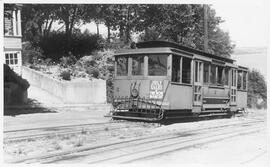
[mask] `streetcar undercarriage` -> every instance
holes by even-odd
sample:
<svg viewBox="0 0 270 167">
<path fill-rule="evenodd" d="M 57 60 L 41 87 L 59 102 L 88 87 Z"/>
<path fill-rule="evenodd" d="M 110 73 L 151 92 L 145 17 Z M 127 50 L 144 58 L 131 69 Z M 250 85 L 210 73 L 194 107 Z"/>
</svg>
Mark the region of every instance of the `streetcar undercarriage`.
<svg viewBox="0 0 270 167">
<path fill-rule="evenodd" d="M 112 117 L 114 119 L 137 120 L 153 122 L 158 122 L 166 120 L 174 119 L 193 118 L 207 117 L 216 116 L 226 116 L 230 117 L 236 113 L 229 108 L 217 108 L 213 110 L 206 110 L 203 112 L 193 112 L 192 109 L 178 110 L 171 110 L 163 108 L 162 103 L 161 101 L 150 99 L 142 98 L 122 97 L 118 97 L 113 100 L 113 109 L 108 116 L 108 117 Z"/>
</svg>

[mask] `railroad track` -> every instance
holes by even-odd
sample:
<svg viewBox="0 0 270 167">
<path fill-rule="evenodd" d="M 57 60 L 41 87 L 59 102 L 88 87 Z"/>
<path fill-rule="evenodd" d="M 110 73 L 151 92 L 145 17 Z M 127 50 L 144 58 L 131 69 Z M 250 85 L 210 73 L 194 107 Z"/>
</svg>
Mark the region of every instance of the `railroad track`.
<svg viewBox="0 0 270 167">
<path fill-rule="evenodd" d="M 39 128 L 35 128 L 19 130 L 5 131 L 4 132 L 4 143 L 11 142 L 17 142 L 27 140 L 31 141 L 32 140 L 36 140 L 42 138 L 50 137 L 55 136 L 59 136 L 77 134 L 97 133 L 103 131 L 116 130 L 120 128 L 124 128 L 128 127 L 129 128 L 133 128 L 142 127 L 143 125 L 136 123 L 132 123 L 123 121 L 119 122 L 120 121 L 117 121 L 113 122 L 100 123 L 86 124 L 75 125 L 61 126 L 53 127 Z"/>
<path fill-rule="evenodd" d="M 202 128 L 171 133 L 160 135 L 152 135 L 144 137 L 136 138 L 125 140 L 119 141 L 121 142 L 105 143 L 99 145 L 87 147 L 87 146 L 71 150 L 67 150 L 50 154 L 39 156 L 29 157 L 27 158 L 10 161 L 12 163 L 68 163 L 76 162 L 97 163 L 105 162 L 112 163 L 126 163 L 135 161 L 155 156 L 177 150 L 193 146 L 197 144 L 201 144 L 225 139 L 230 137 L 237 136 L 244 134 L 251 133 L 264 129 L 264 121 L 257 120 L 255 121 L 250 121 L 239 123 L 234 123 L 225 125 Z"/>
<path fill-rule="evenodd" d="M 25 141 L 26 140 L 31 141 L 43 138 L 51 137 L 56 136 L 73 135 L 78 134 L 97 133 L 110 130 L 110 131 L 119 129 L 120 128 L 130 127 L 134 128 L 142 126 L 139 121 L 139 124 L 134 122 L 120 121 L 116 121 L 112 122 L 98 123 L 87 124 L 71 125 L 61 126 L 51 127 L 33 128 L 17 130 L 14 130 L 4 131 L 4 143 L 15 142 Z M 260 119 L 256 119 L 256 120 L 261 121 Z M 251 119 L 249 120 L 253 120 L 255 119 Z"/>
</svg>

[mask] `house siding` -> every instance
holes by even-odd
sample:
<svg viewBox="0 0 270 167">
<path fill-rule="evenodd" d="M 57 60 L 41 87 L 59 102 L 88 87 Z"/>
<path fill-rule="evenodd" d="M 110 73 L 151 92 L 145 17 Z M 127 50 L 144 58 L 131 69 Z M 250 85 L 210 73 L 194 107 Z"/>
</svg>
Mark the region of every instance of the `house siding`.
<svg viewBox="0 0 270 167">
<path fill-rule="evenodd" d="M 12 50 L 17 51 L 22 49 L 22 42 L 21 37 L 16 37 L 10 36 L 6 37 L 5 35 L 4 40 L 4 51 L 10 51 Z"/>
</svg>

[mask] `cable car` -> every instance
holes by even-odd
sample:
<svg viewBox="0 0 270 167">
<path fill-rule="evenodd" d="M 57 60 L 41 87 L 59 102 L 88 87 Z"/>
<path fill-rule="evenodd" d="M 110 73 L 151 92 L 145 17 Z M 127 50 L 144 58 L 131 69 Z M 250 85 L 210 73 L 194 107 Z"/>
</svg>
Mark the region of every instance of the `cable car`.
<svg viewBox="0 0 270 167">
<path fill-rule="evenodd" d="M 129 49 L 121 50 L 115 54 L 115 66 L 114 89 L 113 108 L 110 112 L 109 116 L 116 119 L 132 119 L 157 122 L 166 119 L 171 119 L 187 117 L 217 115 L 231 115 L 239 111 L 244 110 L 247 106 L 247 86 L 248 68 L 241 66 L 237 66 L 232 59 L 218 56 L 171 42 L 161 41 L 149 41 L 137 43 L 135 49 Z"/>
</svg>

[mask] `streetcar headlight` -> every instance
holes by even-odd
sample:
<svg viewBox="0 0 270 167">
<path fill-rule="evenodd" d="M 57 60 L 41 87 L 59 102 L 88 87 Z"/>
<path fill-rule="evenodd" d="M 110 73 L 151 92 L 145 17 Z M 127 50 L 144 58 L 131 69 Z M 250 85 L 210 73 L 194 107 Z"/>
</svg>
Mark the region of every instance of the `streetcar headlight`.
<svg viewBox="0 0 270 167">
<path fill-rule="evenodd" d="M 137 89 L 132 89 L 131 94 L 132 97 L 134 98 L 138 97 L 138 93 L 139 94 Z"/>
</svg>

